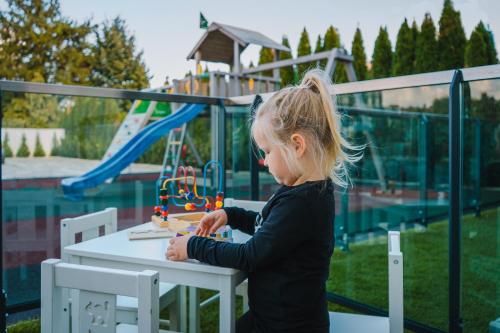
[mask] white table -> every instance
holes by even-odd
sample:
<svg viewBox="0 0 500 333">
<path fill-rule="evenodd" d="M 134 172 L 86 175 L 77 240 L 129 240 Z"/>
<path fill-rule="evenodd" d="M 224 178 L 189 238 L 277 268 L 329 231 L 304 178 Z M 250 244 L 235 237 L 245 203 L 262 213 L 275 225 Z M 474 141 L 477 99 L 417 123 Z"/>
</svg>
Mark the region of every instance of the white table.
<svg viewBox="0 0 500 333">
<path fill-rule="evenodd" d="M 235 287 L 246 279 L 246 272 L 233 269 L 209 265 L 193 260 L 178 262 L 167 260 L 165 254 L 169 245 L 169 239 L 157 239 L 137 240 L 129 241 L 128 232 L 132 230 L 140 230 L 158 228 L 154 223 L 150 222 L 141 225 L 66 247 L 65 251 L 70 257 L 70 263 L 138 271 L 149 269 L 159 271 L 160 281 L 183 285 L 220 291 L 220 311 L 219 320 L 220 332 L 235 332 Z M 233 235 L 238 242 L 238 236 Z"/>
</svg>

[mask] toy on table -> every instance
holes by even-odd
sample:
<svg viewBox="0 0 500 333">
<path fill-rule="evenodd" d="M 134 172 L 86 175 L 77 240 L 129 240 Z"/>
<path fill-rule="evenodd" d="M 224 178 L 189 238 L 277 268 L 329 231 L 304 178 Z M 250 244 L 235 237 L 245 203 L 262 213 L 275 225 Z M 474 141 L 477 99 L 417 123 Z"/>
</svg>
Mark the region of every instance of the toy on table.
<svg viewBox="0 0 500 333">
<path fill-rule="evenodd" d="M 210 161 L 204 166 L 203 173 L 204 182 L 202 195 L 198 194 L 196 171 L 193 167 L 189 166 L 188 167 L 180 166 L 174 178 L 161 177 L 157 183 L 157 189 L 159 189 L 159 194 L 157 193 L 156 205 L 154 208 L 154 214 L 151 220 L 162 227 L 166 227 L 175 232 L 180 236 L 187 234 L 195 230 L 197 225 L 205 214 L 201 212 L 191 213 L 169 217 L 169 202 L 178 207 L 183 207 L 186 211 L 191 212 L 201 208 L 207 213 L 213 210 L 217 210 L 223 207 L 224 194 L 222 191 L 222 179 L 223 173 L 221 164 L 216 161 Z M 219 183 L 215 199 L 212 203 L 206 193 L 207 170 L 212 165 L 217 166 Z M 223 241 L 228 241 L 232 238 L 230 233 L 225 229 L 210 235 L 210 238 Z M 188 181 L 193 182 L 190 188 Z"/>
</svg>

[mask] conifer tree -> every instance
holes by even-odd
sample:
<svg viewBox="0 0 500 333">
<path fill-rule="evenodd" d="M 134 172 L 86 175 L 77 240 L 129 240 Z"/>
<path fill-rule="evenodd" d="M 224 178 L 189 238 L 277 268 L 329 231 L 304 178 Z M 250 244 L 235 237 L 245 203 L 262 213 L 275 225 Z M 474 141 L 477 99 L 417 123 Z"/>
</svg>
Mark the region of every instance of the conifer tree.
<svg viewBox="0 0 500 333">
<path fill-rule="evenodd" d="M 136 52 L 135 37 L 128 32 L 125 21 L 117 16 L 112 22 L 105 22 L 101 25 L 100 30 L 95 33 L 96 42 L 95 51 L 95 61 L 92 74 L 92 83 L 94 86 L 140 90 L 149 86 L 149 79 L 148 70 L 142 58 L 144 53 L 142 51 Z"/>
<path fill-rule="evenodd" d="M 59 0 L 35 0 L 31 1 L 19 0 L 7 0 L 7 10 L 0 11 L 0 79 L 35 81 L 48 83 L 83 84 L 88 84 L 91 67 L 92 55 L 92 48 L 88 39 L 94 27 L 89 20 L 79 24 L 61 15 Z"/>
<path fill-rule="evenodd" d="M 416 73 L 415 72 L 416 52 L 417 42 L 418 37 L 420 33 L 417 23 L 415 19 L 413 19 L 412 25 L 411 29 L 413 38 L 413 45 L 412 43 L 413 49 L 413 66 L 412 73 Z"/>
<path fill-rule="evenodd" d="M 42 145 L 41 144 L 39 135 L 37 132 L 35 144 L 34 157 L 45 157 L 46 155 L 45 151 L 44 150 Z"/>
<path fill-rule="evenodd" d="M 315 54 L 324 51 L 323 46 L 323 41 L 320 34 L 319 36 L 318 34 L 314 51 Z M 324 69 L 324 67 L 326 64 L 324 60 L 316 62 L 318 68 Z"/>
<path fill-rule="evenodd" d="M 23 133 L 21 141 L 21 144 L 16 154 L 17 157 L 28 157 L 30 156 L 30 152 L 27 142 L 25 134 Z"/>
<path fill-rule="evenodd" d="M 438 60 L 438 54 L 437 47 L 438 43 L 436 37 L 436 31 L 435 26 L 430 13 L 426 13 L 423 21 L 421 26 L 421 30 L 417 38 L 416 50 L 415 65 L 415 73 L 423 73 L 437 71 L 439 67 Z"/>
<path fill-rule="evenodd" d="M 2 146 L 2 150 L 5 158 L 6 157 L 13 157 L 13 152 L 10 146 L 9 141 L 9 137 L 8 133 L 5 133 L 4 140 Z"/>
<path fill-rule="evenodd" d="M 281 86 L 284 87 L 290 85 L 294 83 L 294 71 L 293 66 L 287 66 L 289 67 L 284 67 L 280 68 L 280 70 Z M 279 55 L 281 61 L 282 60 L 290 59 L 293 57 L 292 56 L 291 52 L 283 51 L 281 51 Z M 282 45 L 286 46 L 286 47 L 290 48 L 289 39 L 285 36 L 283 36 L 282 41 Z"/>
<path fill-rule="evenodd" d="M 406 17 L 400 28 L 397 37 L 394 56 L 393 71 L 394 76 L 407 75 L 413 73 L 414 54 L 413 33 L 408 25 Z"/>
<path fill-rule="evenodd" d="M 460 68 L 464 67 L 464 59 L 466 40 L 465 33 L 461 21 L 460 12 L 454 10 L 452 0 L 444 0 L 444 4 L 442 13 L 439 22 L 438 53 L 439 69 L 444 70 Z"/>
<path fill-rule="evenodd" d="M 325 35 L 322 50 L 325 51 L 330 50 L 334 48 L 340 48 L 340 37 L 337 29 L 330 25 L 325 33 Z M 348 81 L 347 77 L 347 73 L 346 73 L 344 64 L 337 62 L 335 68 L 334 75 L 333 73 L 332 81 L 336 83 L 342 83 Z M 321 67 L 323 68 L 326 66 L 327 60 L 325 59 L 321 61 Z"/>
<path fill-rule="evenodd" d="M 260 65 L 273 62 L 274 61 L 274 57 L 272 49 L 266 47 L 262 47 L 259 54 L 259 60 L 258 65 Z M 271 70 L 267 70 L 262 72 L 261 71 L 261 75 L 266 76 L 273 76 L 273 71 Z"/>
<path fill-rule="evenodd" d="M 340 38 L 336 29 L 331 25 L 327 28 L 325 34 L 322 49 L 322 51 L 326 51 L 330 50 L 334 48 L 339 48 L 340 46 Z M 327 63 L 327 59 L 322 59 L 320 63 L 321 68 L 325 68 Z"/>
<path fill-rule="evenodd" d="M 493 33 L 485 27 L 484 23 L 481 20 L 477 26 L 476 25 L 476 29 L 483 37 L 483 39 L 486 45 L 486 49 L 488 54 L 488 60 L 487 64 L 497 64 L 498 62 L 497 53 L 494 41 Z"/>
<path fill-rule="evenodd" d="M 323 51 L 323 44 L 322 40 L 321 35 L 318 35 L 316 42 L 314 53 L 319 53 Z"/>
<path fill-rule="evenodd" d="M 51 149 L 50 156 L 59 156 L 60 152 L 60 143 L 55 133 L 53 133 L 52 140 L 52 145 Z"/>
<path fill-rule="evenodd" d="M 374 50 L 372 58 L 372 74 L 373 78 L 382 78 L 391 76 L 392 62 L 392 48 L 390 40 L 388 35 L 387 28 L 380 27 L 378 36 L 375 42 Z"/>
<path fill-rule="evenodd" d="M 467 43 L 465 51 L 465 66 L 468 67 L 482 66 L 488 64 L 489 56 L 486 42 L 483 38 L 483 34 L 477 28 L 472 31 L 470 38 Z"/>
<path fill-rule="evenodd" d="M 367 79 L 366 55 L 365 53 L 361 31 L 358 26 L 353 39 L 351 53 L 354 59 L 353 64 L 356 74 L 358 80 L 363 80 Z"/>
<path fill-rule="evenodd" d="M 323 48 L 323 50 L 331 50 L 331 49 L 340 47 L 340 37 L 338 33 L 337 29 L 330 25 L 325 33 Z"/>
<path fill-rule="evenodd" d="M 309 55 L 311 54 L 311 47 L 309 38 L 308 33 L 305 27 L 303 28 L 299 42 L 297 54 L 298 57 Z M 297 64 L 298 71 L 298 75 L 299 79 L 301 79 L 307 70 L 313 67 L 315 65 L 310 62 L 308 63 Z"/>
</svg>

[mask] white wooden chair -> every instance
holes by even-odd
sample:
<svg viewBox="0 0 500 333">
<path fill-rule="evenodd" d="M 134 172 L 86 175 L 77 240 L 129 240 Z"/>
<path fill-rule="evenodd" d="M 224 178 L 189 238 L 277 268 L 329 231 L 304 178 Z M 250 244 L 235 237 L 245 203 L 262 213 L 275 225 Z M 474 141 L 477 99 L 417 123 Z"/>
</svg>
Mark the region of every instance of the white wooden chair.
<svg viewBox="0 0 500 333">
<path fill-rule="evenodd" d="M 189 308 L 190 332 L 194 333 L 199 331 L 199 310 L 204 307 L 210 304 L 219 298 L 219 294 L 217 294 L 200 303 L 199 302 L 199 296 L 197 288 L 191 286 L 189 289 L 190 304 Z M 239 200 L 231 198 L 225 198 L 224 203 L 224 207 L 237 207 L 258 212 L 260 213 L 267 202 L 263 201 Z M 245 279 L 236 289 L 236 294 L 243 297 L 243 312 L 248 311 L 248 283 Z M 252 237 L 238 230 L 232 230 L 233 238 L 237 238 L 239 242 L 246 241 Z"/>
<path fill-rule="evenodd" d="M 334 312 L 330 312 L 330 333 L 362 333 L 366 332 L 377 333 L 403 333 L 404 318 L 403 313 L 403 257 L 400 248 L 400 233 L 396 231 L 389 231 L 388 236 L 388 278 L 389 306 L 388 317 L 374 316 Z"/>
<path fill-rule="evenodd" d="M 169 332 L 159 329 L 159 273 L 149 270 L 137 272 L 63 263 L 58 259 L 48 259 L 41 263 L 41 333 L 61 333 L 66 332 L 62 324 L 60 312 L 63 307 L 63 293 L 64 289 L 71 290 L 72 298 L 72 333 L 130 333 L 134 332 L 147 333 Z M 116 311 L 117 309 L 116 294 L 137 298 L 139 306 L 137 325 L 118 323 Z"/>
<path fill-rule="evenodd" d="M 89 240 L 98 237 L 101 229 L 104 235 L 117 231 L 117 208 L 106 208 L 105 210 L 73 218 L 68 218 L 61 220 L 60 228 L 61 232 L 61 259 L 65 262 L 69 262 L 70 258 L 64 251 L 65 247 L 76 243 L 76 236 L 81 233 L 81 241 Z M 169 320 L 159 320 L 164 325 L 169 325 L 169 329 L 178 330 L 180 322 L 180 288 L 174 284 L 161 282 L 159 285 L 159 304 L 160 310 L 169 307 Z M 116 320 L 121 323 L 137 324 L 138 316 L 138 298 L 118 294 L 116 302 L 117 314 Z"/>
</svg>

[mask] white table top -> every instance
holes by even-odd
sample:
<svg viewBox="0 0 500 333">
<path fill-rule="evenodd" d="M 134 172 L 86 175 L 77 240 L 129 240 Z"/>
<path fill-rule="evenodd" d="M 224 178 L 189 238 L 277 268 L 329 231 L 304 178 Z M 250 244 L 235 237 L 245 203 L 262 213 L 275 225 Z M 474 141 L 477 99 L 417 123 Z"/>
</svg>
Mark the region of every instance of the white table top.
<svg viewBox="0 0 500 333">
<path fill-rule="evenodd" d="M 137 240 L 128 240 L 128 232 L 132 230 L 141 230 L 154 229 L 161 228 L 154 223 L 150 222 L 123 230 L 76 244 L 65 247 L 66 254 L 99 259 L 141 264 L 167 268 L 218 274 L 221 275 L 232 275 L 237 274 L 240 270 L 229 268 L 209 265 L 191 259 L 181 262 L 168 260 L 165 255 L 169 244 L 170 238 Z M 244 242 L 250 237 L 238 231 L 233 231 L 233 238 L 235 242 Z"/>
</svg>

